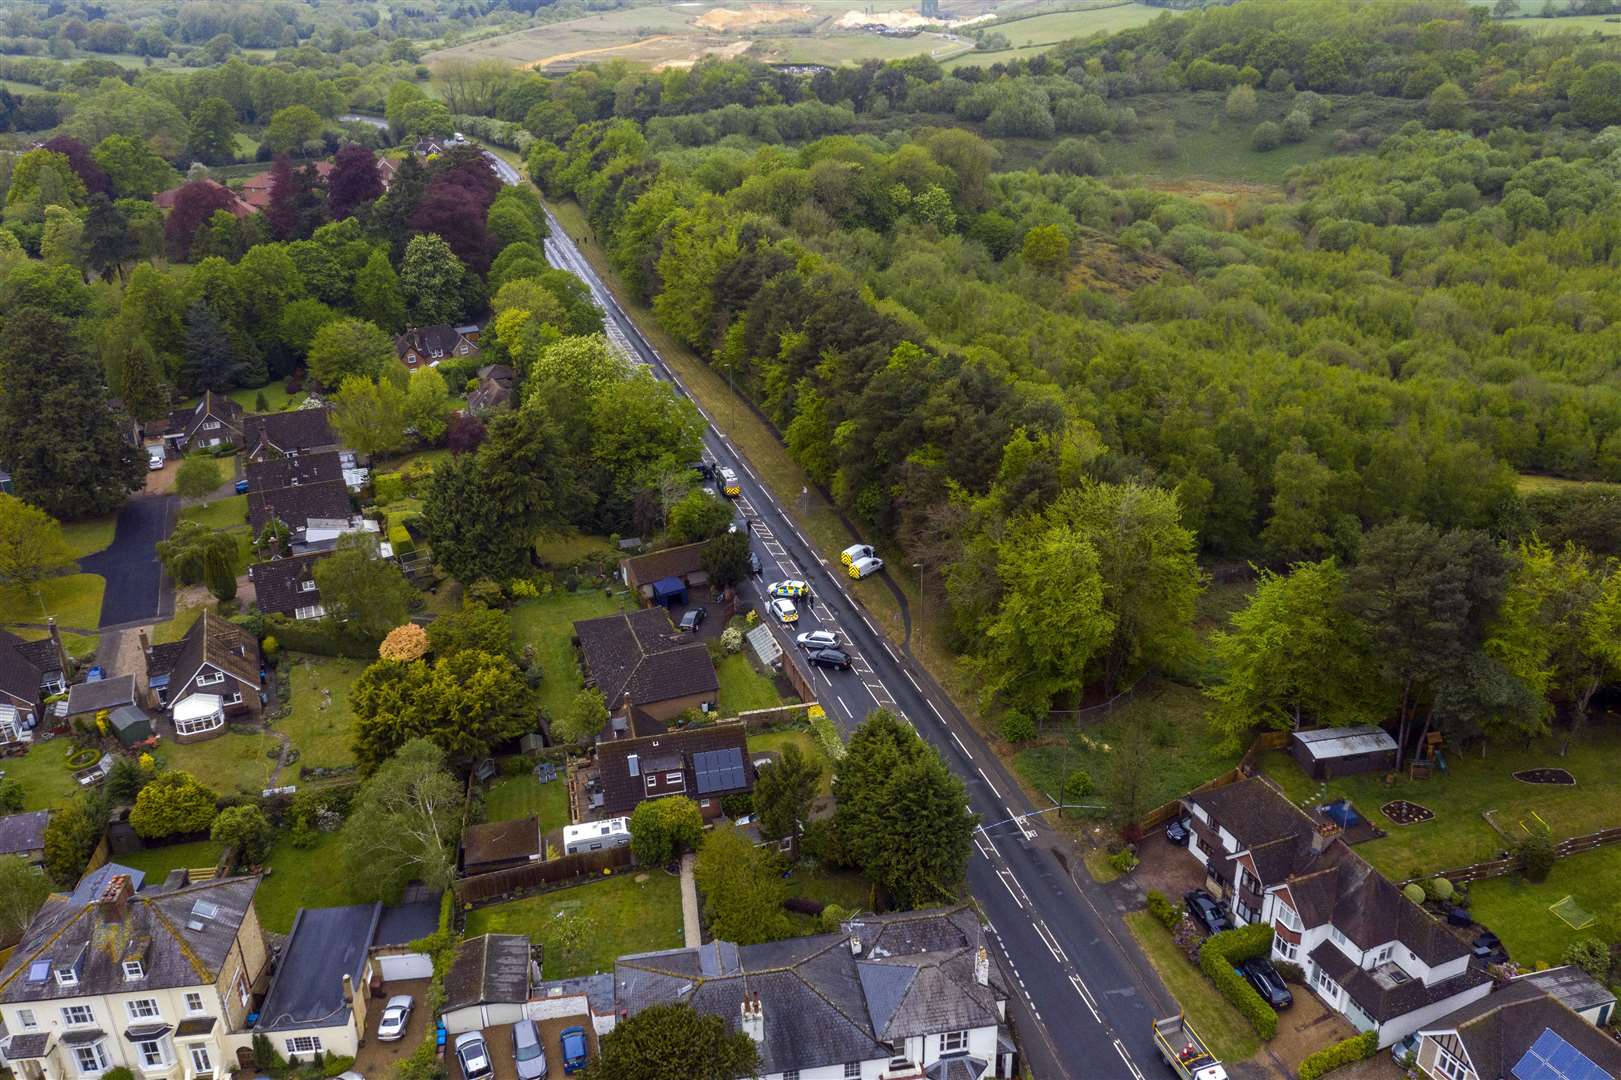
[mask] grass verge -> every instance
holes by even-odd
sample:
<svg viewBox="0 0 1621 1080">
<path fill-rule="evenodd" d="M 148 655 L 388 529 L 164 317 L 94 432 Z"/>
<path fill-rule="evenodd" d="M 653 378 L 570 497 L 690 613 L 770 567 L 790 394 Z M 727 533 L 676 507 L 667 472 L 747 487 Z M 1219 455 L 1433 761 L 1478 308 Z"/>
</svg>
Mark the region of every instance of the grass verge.
<svg viewBox="0 0 1621 1080">
<path fill-rule="evenodd" d="M 544 946 L 544 978 L 551 979 L 579 976 L 601 971 L 611 971 L 617 956 L 679 947 L 683 944 L 682 913 L 678 878 L 661 870 L 622 872 L 608 878 L 517 901 L 469 911 L 465 930 L 468 937 L 492 932 L 525 934 Z M 576 911 L 591 921 L 581 946 L 567 955 L 558 948 L 555 928 L 558 915 Z"/>
<path fill-rule="evenodd" d="M 1146 911 L 1127 913 L 1124 920 L 1163 982 L 1186 1015 L 1188 1020 L 1216 1056 L 1229 1064 L 1249 1059 L 1259 1050 L 1260 1042 L 1243 1016 L 1221 996 L 1200 971 L 1177 948 L 1168 931 Z"/>
<path fill-rule="evenodd" d="M 75 558 L 81 558 L 103 550 L 111 545 L 115 531 L 117 513 L 62 525 L 63 535 L 69 549 Z"/>
<path fill-rule="evenodd" d="M 248 523 L 247 508 L 247 495 L 231 496 L 210 502 L 187 507 L 181 511 L 180 520 L 197 522 L 211 529 L 221 530 L 246 527 Z"/>
</svg>

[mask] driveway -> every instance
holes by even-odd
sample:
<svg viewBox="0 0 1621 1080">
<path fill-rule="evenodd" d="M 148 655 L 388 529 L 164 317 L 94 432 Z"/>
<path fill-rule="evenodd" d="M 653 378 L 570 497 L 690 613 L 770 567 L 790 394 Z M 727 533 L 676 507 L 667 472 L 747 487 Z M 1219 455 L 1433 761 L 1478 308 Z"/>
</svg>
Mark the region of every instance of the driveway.
<svg viewBox="0 0 1621 1080">
<path fill-rule="evenodd" d="M 106 583 L 98 627 L 107 628 L 161 620 L 173 612 L 173 591 L 155 552 L 155 544 L 170 534 L 178 514 L 178 499 L 173 496 L 139 496 L 126 503 L 118 515 L 113 542 L 107 549 L 81 559 L 79 565 L 82 571 L 102 576 Z"/>
</svg>

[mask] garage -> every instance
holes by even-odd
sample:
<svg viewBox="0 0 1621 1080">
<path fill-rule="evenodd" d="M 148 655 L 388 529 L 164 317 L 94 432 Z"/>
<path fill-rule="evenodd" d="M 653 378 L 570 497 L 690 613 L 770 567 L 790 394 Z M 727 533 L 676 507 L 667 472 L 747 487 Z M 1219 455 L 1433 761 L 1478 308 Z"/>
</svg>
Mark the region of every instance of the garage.
<svg viewBox="0 0 1621 1080">
<path fill-rule="evenodd" d="M 374 957 L 378 971 L 385 983 L 431 978 L 433 971 L 432 958 L 426 954 L 408 952 L 394 955 L 379 955 Z"/>
</svg>

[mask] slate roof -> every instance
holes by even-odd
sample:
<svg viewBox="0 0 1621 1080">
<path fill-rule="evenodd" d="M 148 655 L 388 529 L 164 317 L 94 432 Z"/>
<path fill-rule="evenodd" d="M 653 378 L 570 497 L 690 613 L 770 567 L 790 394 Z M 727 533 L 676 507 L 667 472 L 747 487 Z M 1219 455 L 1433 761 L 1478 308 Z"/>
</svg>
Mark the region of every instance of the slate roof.
<svg viewBox="0 0 1621 1080">
<path fill-rule="evenodd" d="M 1602 983 L 1581 969 L 1571 965 L 1567 965 L 1521 976 L 1520 980 L 1530 983 L 1551 994 L 1572 1010 L 1580 1010 L 1615 1002 L 1617 996 Z"/>
<path fill-rule="evenodd" d="M 628 692 L 632 703 L 640 705 L 718 691 L 718 681 L 708 649 L 690 636 L 676 633 L 665 608 L 653 607 L 573 623 L 588 678 L 602 692 L 610 712 L 619 711 Z"/>
<path fill-rule="evenodd" d="M 9 1061 L 17 1061 L 44 1057 L 50 1036 L 50 1032 L 37 1032 L 13 1035 L 5 1045 L 5 1058 Z"/>
<path fill-rule="evenodd" d="M 185 642 L 183 641 L 163 643 L 150 646 L 147 658 L 147 674 L 149 679 L 170 675 L 175 668 L 185 647 Z"/>
<path fill-rule="evenodd" d="M 297 409 L 275 413 L 247 415 L 243 420 L 244 445 L 251 456 L 262 456 L 266 451 L 284 454 L 334 448 L 339 444 L 329 424 L 329 407 Z"/>
<path fill-rule="evenodd" d="M 537 818 L 532 816 L 523 819 L 472 825 L 465 830 L 462 838 L 464 870 L 468 873 L 474 873 L 478 867 L 524 861 L 542 852 Z"/>
<path fill-rule="evenodd" d="M 394 339 L 397 355 L 403 358 L 407 352 L 414 349 L 419 355 L 433 359 L 454 356 L 454 350 L 464 340 L 464 335 L 446 323 L 408 329 Z M 472 353 L 479 352 L 477 344 L 469 340 Z"/>
<path fill-rule="evenodd" d="M 1421 979 L 1413 978 L 1394 986 L 1384 985 L 1373 973 L 1356 965 L 1330 941 L 1324 941 L 1309 953 L 1311 959 L 1338 983 L 1365 1013 L 1381 1024 L 1492 981 L 1490 974 L 1480 967 L 1468 967 L 1459 975 L 1427 985 Z"/>
<path fill-rule="evenodd" d="M 125 675 L 112 678 L 76 684 L 69 688 L 68 705 L 68 715 L 72 716 L 99 711 L 133 703 L 135 698 L 134 675 Z"/>
<path fill-rule="evenodd" d="M 614 990 L 614 976 L 610 973 L 596 973 L 588 976 L 548 981 L 535 986 L 533 996 L 535 1000 L 558 997 L 584 996 L 587 1000 L 588 1008 L 597 1015 L 606 1015 L 615 1011 Z"/>
<path fill-rule="evenodd" d="M 453 964 L 445 980 L 446 999 L 441 1012 L 487 1003 L 522 1003 L 528 1001 L 530 984 L 530 943 L 527 936 L 512 934 L 487 934 L 464 941 L 458 946 Z"/>
<path fill-rule="evenodd" d="M 25 652 L 22 647 L 25 643 L 14 634 L 0 629 L 0 694 L 10 698 L 38 713 L 42 703 L 40 690 L 43 671 Z"/>
<path fill-rule="evenodd" d="M 267 491 L 279 488 L 344 479 L 340 453 L 334 450 L 249 462 L 245 465 L 245 476 L 249 484 L 249 491 Z"/>
<path fill-rule="evenodd" d="M 240 436 L 242 419 L 245 411 L 242 406 L 226 395 L 206 390 L 202 399 L 191 410 L 178 410 L 171 415 L 171 427 L 182 432 L 184 440 L 188 444 L 202 433 L 202 425 L 211 418 L 221 423 L 221 437 L 232 441 Z"/>
<path fill-rule="evenodd" d="M 482 377 L 476 389 L 468 395 L 468 409 L 475 412 L 496 410 L 509 404 L 512 396 L 512 383 L 488 377 Z"/>
<path fill-rule="evenodd" d="M 406 902 L 383 909 L 372 942 L 373 947 L 406 944 L 437 932 L 441 902 L 437 894 L 430 899 Z"/>
<path fill-rule="evenodd" d="M 321 603 L 319 589 L 305 591 L 301 586 L 304 581 L 314 582 L 313 571 L 315 563 L 329 555 L 329 550 L 307 554 L 292 556 L 254 564 L 249 569 L 249 575 L 254 584 L 256 603 L 263 612 L 292 615 L 297 608 Z"/>
<path fill-rule="evenodd" d="M 41 850 L 44 845 L 44 834 L 50 815 L 49 809 L 0 817 L 0 855 L 19 855 Z"/>
<path fill-rule="evenodd" d="M 974 956 L 986 941 L 971 910 L 961 908 L 860 919 L 841 932 L 740 947 L 719 941 L 703 947 L 621 957 L 614 968 L 615 1003 L 632 1014 L 657 1003 L 686 1002 L 699 1012 L 720 1016 L 734 1030 L 739 1029 L 743 995 L 759 996 L 765 1022 L 759 1065 L 760 1074 L 809 1069 L 890 1056 L 891 1046 L 912 1035 L 997 1025 L 996 1001 L 1006 999 L 1005 980 L 989 952 L 990 986 L 979 986 L 974 977 Z M 852 934 L 859 940 L 886 940 L 895 947 L 935 942 L 942 948 L 855 954 L 851 946 Z"/>
<path fill-rule="evenodd" d="M 245 630 L 205 610 L 180 642 L 165 646 L 154 646 L 148 665 L 148 676 L 170 674 L 173 685 L 189 683 L 204 663 L 209 663 L 251 687 L 258 687 L 259 655 L 257 643 Z"/>
<path fill-rule="evenodd" d="M 299 909 L 255 1025 L 255 1031 L 282 1031 L 331 1026 L 344 1022 L 351 1009 L 343 994 L 342 976 L 349 975 L 356 992 L 365 992 L 359 981 L 381 912 L 381 905 L 375 903 L 337 907 Z"/>
<path fill-rule="evenodd" d="M 702 555 L 709 545 L 709 540 L 697 543 L 668 548 L 643 555 L 630 557 L 621 560 L 622 573 L 628 587 L 635 589 L 670 576 L 680 577 L 684 579 L 701 572 Z"/>
<path fill-rule="evenodd" d="M 64 664 L 64 659 L 57 640 L 47 637 L 29 641 L 16 638 L 13 646 L 22 657 L 39 670 L 44 676 L 61 675 Z"/>
<path fill-rule="evenodd" d="M 678 760 L 685 775 L 685 791 L 697 795 L 698 785 L 692 759 L 694 754 L 710 751 L 739 750 L 742 766 L 739 784 L 702 792 L 705 797 L 752 789 L 754 778 L 753 764 L 747 752 L 745 724 L 733 721 L 693 727 L 648 736 L 623 738 L 599 742 L 597 748 L 598 773 L 602 783 L 605 812 L 609 817 L 627 813 L 647 797 L 643 776 L 660 756 L 671 755 L 669 769 Z M 628 759 L 633 753 L 638 759 L 638 775 L 631 775 Z"/>
<path fill-rule="evenodd" d="M 1422 1032 L 1436 1033 L 1455 1029 L 1478 1076 L 1484 1077 L 1506 1077 L 1544 1030 L 1551 1030 L 1612 1075 L 1621 1077 L 1621 1047 L 1545 990 L 1524 978 L 1512 981 L 1506 987 L 1423 1027 Z"/>
<path fill-rule="evenodd" d="M 79 982 L 74 996 L 127 993 L 131 988 L 122 972 L 122 960 L 139 952 L 146 973 L 138 988 L 154 990 L 214 984 L 231 950 L 259 882 L 257 875 L 214 880 L 160 892 L 149 890 L 130 896 L 122 921 L 111 921 L 99 904 L 100 893 L 49 896 L 25 933 L 22 941 L 0 973 L 0 1002 L 11 1003 L 53 999 L 64 996 L 54 977 L 31 983 L 26 976 L 34 961 L 48 961 L 54 969 L 78 965 Z M 214 914 L 206 919 L 192 913 L 199 900 L 213 905 Z M 191 922 L 201 922 L 203 930 L 190 929 Z"/>
<path fill-rule="evenodd" d="M 349 519 L 354 511 L 349 492 L 340 474 L 338 479 L 260 491 L 250 489 L 248 493 L 249 520 L 256 534 L 275 516 L 291 529 L 304 528 L 311 519 Z"/>
</svg>

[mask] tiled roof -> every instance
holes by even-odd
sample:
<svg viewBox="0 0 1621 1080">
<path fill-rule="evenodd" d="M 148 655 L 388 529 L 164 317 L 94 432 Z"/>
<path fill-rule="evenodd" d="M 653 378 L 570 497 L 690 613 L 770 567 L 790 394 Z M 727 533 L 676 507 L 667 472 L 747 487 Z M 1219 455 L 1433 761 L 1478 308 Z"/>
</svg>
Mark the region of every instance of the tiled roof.
<svg viewBox="0 0 1621 1080">
<path fill-rule="evenodd" d="M 1232 784 L 1187 796 L 1186 801 L 1203 807 L 1213 820 L 1237 839 L 1240 850 L 1256 847 L 1284 837 L 1308 837 L 1316 823 L 1286 799 L 1262 777 L 1255 777 Z"/>
<path fill-rule="evenodd" d="M 1385 985 L 1371 972 L 1354 964 L 1332 942 L 1324 941 L 1310 952 L 1310 958 L 1343 988 L 1362 1010 L 1381 1023 L 1442 1001 L 1492 981 L 1490 974 L 1478 967 L 1468 967 L 1459 975 L 1426 985 L 1421 979 L 1411 977 L 1396 985 Z"/>
<path fill-rule="evenodd" d="M 185 641 L 163 643 L 152 645 L 147 658 L 147 674 L 150 679 L 171 675 L 185 650 Z"/>
<path fill-rule="evenodd" d="M 396 354 L 403 358 L 407 352 L 414 349 L 420 355 L 434 359 L 454 357 L 454 351 L 463 340 L 463 335 L 446 323 L 409 329 L 395 338 Z M 476 343 L 468 342 L 473 354 L 479 351 Z"/>
<path fill-rule="evenodd" d="M 41 850 L 44 845 L 44 834 L 51 813 L 48 809 L 0 817 L 0 855 L 17 855 Z"/>
<path fill-rule="evenodd" d="M 1613 1076 L 1621 1077 L 1621 1046 L 1550 994 L 1525 978 L 1512 981 L 1508 986 L 1423 1027 L 1423 1032 L 1457 1031 L 1478 1077 L 1508 1077 L 1511 1070 L 1544 1031 L 1552 1031 Z"/>
<path fill-rule="evenodd" d="M 59 893 L 48 898 L 0 974 L 0 1002 L 11 1003 L 53 999 L 63 995 L 54 977 L 30 982 L 27 975 L 36 961 L 48 961 L 52 971 L 78 966 L 76 996 L 127 992 L 131 987 L 123 976 L 122 960 L 140 955 L 145 975 L 138 988 L 155 989 L 214 985 L 235 941 L 260 879 L 255 876 L 220 879 L 165 891 L 145 890 L 129 897 L 121 920 L 112 918 L 101 908 L 99 892 L 78 900 Z M 207 902 L 207 917 L 196 913 L 198 902 Z"/>
<path fill-rule="evenodd" d="M 222 437 L 233 441 L 240 435 L 241 423 L 245 409 L 228 396 L 206 390 L 201 401 L 189 411 L 179 411 L 175 414 L 180 420 L 179 430 L 183 431 L 185 440 L 188 444 L 202 433 L 202 425 L 212 419 L 220 422 Z"/>
<path fill-rule="evenodd" d="M 163 646 L 154 647 L 154 661 L 169 663 L 168 673 L 177 677 L 172 685 L 190 682 L 205 662 L 209 663 L 249 686 L 258 687 L 259 655 L 257 643 L 249 633 L 219 616 L 205 610 L 172 653 Z M 149 666 L 149 676 L 163 672 L 155 672 Z"/>
<path fill-rule="evenodd" d="M 445 980 L 446 999 L 441 1012 L 468 1006 L 495 1002 L 520 1003 L 528 1001 L 530 982 L 530 942 L 526 936 L 513 934 L 487 934 L 463 941 L 458 947 L 452 967 Z"/>
<path fill-rule="evenodd" d="M 249 520 L 256 534 L 274 517 L 292 529 L 303 528 L 310 519 L 347 519 L 354 513 L 353 504 L 344 481 L 339 479 L 259 491 L 250 489 L 248 496 Z"/>
<path fill-rule="evenodd" d="M 295 457 L 272 458 L 264 461 L 250 461 L 244 467 L 250 491 L 267 491 L 280 488 L 343 479 L 343 468 L 339 451 L 330 451 L 300 454 Z"/>
<path fill-rule="evenodd" d="M 517 820 L 470 825 L 463 833 L 463 863 L 468 873 L 473 873 L 477 867 L 525 860 L 541 852 L 538 821 L 534 816 Z"/>
<path fill-rule="evenodd" d="M 319 589 L 305 590 L 302 586 L 305 581 L 312 582 L 314 565 L 331 553 L 324 551 L 302 555 L 292 556 L 254 564 L 248 570 L 254 584 L 256 603 L 262 612 L 292 615 L 298 608 L 320 604 Z"/>
<path fill-rule="evenodd" d="M 753 765 L 747 752 L 745 726 L 737 721 L 698 726 L 649 736 L 624 738 L 599 742 L 597 749 L 598 772 L 603 786 L 604 810 L 610 816 L 629 812 L 645 798 L 644 775 L 650 770 L 641 764 L 662 755 L 673 755 L 670 760 L 680 762 L 685 776 L 685 790 L 691 795 L 698 794 L 698 778 L 693 766 L 693 754 L 734 749 L 740 752 L 741 768 L 739 784 L 703 792 L 703 796 L 720 796 L 736 791 L 751 790 L 754 779 Z M 628 758 L 634 754 L 638 759 L 638 775 L 631 775 Z"/>
<path fill-rule="evenodd" d="M 664 608 L 652 607 L 625 614 L 618 614 L 574 623 L 587 675 L 603 694 L 610 712 L 619 711 L 628 692 L 632 703 L 642 705 L 717 691 L 718 681 L 708 649 L 688 636 L 676 633 Z"/>
<path fill-rule="evenodd" d="M 244 445 L 250 455 L 255 456 L 278 452 L 283 454 L 333 448 L 339 444 L 329 425 L 329 407 L 295 409 L 276 413 L 247 415 L 243 420 Z"/>
<path fill-rule="evenodd" d="M 104 709 L 110 710 L 118 706 L 132 704 L 135 698 L 134 675 L 124 675 L 108 679 L 76 684 L 69 688 L 68 704 L 68 716 L 97 712 Z"/>
<path fill-rule="evenodd" d="M 709 545 L 709 541 L 683 545 L 620 560 L 627 585 L 633 590 L 669 576 L 686 577 L 701 571 L 702 555 Z"/>
<path fill-rule="evenodd" d="M 6 631 L 0 630 L 0 700 L 9 697 L 33 711 L 38 711 L 42 701 L 40 691 L 42 670 L 28 658 L 21 647 L 25 644 L 21 639 Z"/>
</svg>

